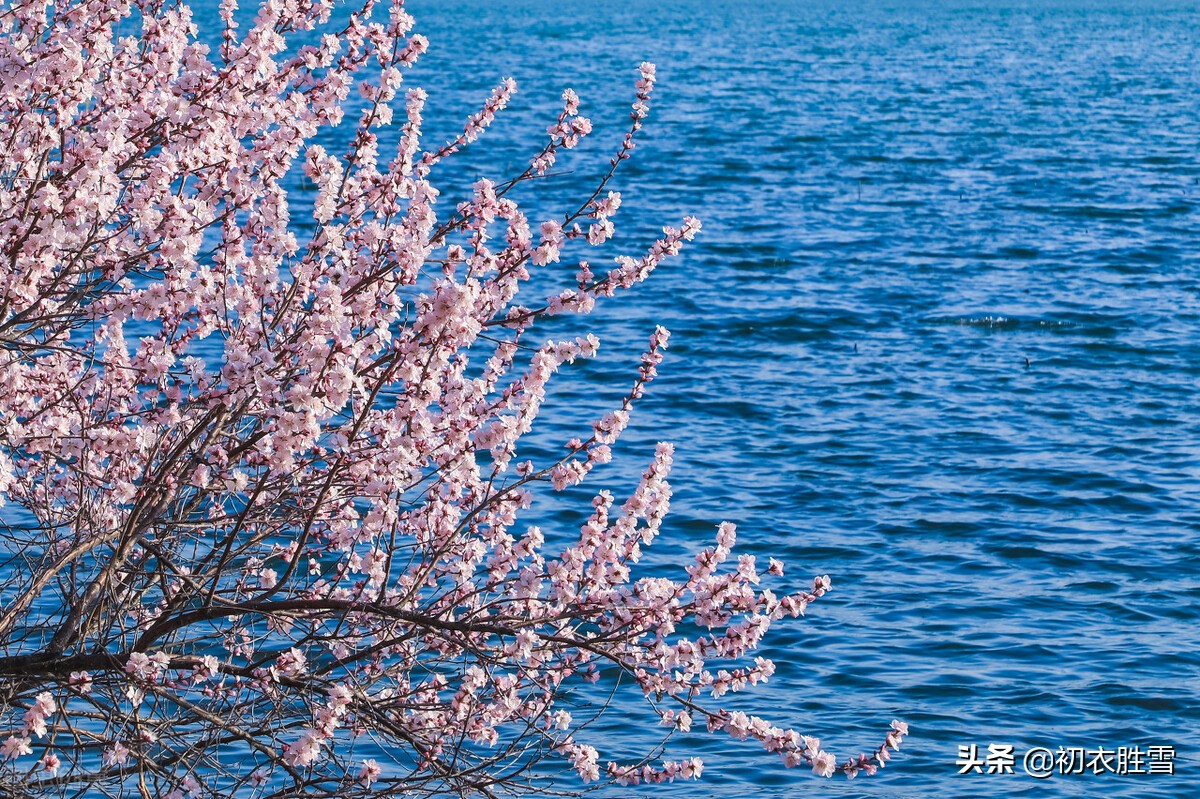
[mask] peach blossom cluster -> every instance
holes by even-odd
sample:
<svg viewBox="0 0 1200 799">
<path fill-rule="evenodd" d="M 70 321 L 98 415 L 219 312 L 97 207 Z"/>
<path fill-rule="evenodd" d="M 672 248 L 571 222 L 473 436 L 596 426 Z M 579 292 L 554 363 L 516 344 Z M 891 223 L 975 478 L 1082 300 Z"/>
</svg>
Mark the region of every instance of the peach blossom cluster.
<svg viewBox="0 0 1200 799">
<path fill-rule="evenodd" d="M 406 71 L 429 47 L 400 0 L 267 0 L 250 16 L 229 0 L 203 22 L 178 0 L 14 0 L 0 18 L 0 501 L 6 503 L 0 590 L 0 795 L 111 793 L 166 797 L 480 795 L 538 791 L 540 775 L 564 764 L 582 779 L 638 784 L 700 778 L 705 765 L 695 756 L 608 763 L 590 730 L 594 714 L 568 708 L 564 697 L 597 682 L 644 697 L 649 729 L 667 737 L 703 731 L 749 742 L 820 775 L 874 773 L 908 732 L 896 721 L 880 747 L 841 763 L 816 739 L 720 703 L 776 674 L 773 662 L 754 653 L 773 628 L 829 592 L 829 577 L 787 590 L 781 561 L 735 552 L 736 528 L 727 522 L 677 573 L 646 569 L 642 557 L 661 534 L 671 501 L 672 446 L 660 443 L 628 496 L 599 489 L 579 530 L 539 529 L 526 515 L 538 491 L 571 496 L 607 462 L 664 359 L 670 333 L 657 327 L 606 410 L 563 432 L 554 451 L 529 442 L 555 376 L 598 354 L 599 338 L 566 320 L 639 284 L 693 241 L 701 222 L 689 216 L 632 253 L 611 250 L 623 206 L 615 181 L 648 116 L 656 68 L 639 66 L 627 131 L 597 184 L 583 188 L 578 206 L 534 216 L 514 199 L 514 187 L 541 178 L 594 131 L 574 91 L 516 174 L 477 181 L 457 207 L 443 201 L 439 165 L 483 137 L 518 89 L 505 78 L 449 142 L 429 147 L 422 131 L 427 92 L 406 86 Z M 198 39 L 200 22 L 221 28 L 213 48 Z"/>
</svg>

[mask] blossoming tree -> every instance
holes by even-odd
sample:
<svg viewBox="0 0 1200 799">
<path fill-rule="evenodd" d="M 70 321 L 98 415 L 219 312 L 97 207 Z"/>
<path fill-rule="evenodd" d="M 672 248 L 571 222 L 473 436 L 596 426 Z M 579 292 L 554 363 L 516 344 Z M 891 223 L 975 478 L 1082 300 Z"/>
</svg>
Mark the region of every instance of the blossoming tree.
<svg viewBox="0 0 1200 799">
<path fill-rule="evenodd" d="M 173 0 L 17 0 L 0 9 L 0 498 L 0 794 L 13 795 L 245 796 L 490 795 L 534 787 L 557 759 L 587 781 L 655 782 L 700 776 L 700 759 L 606 763 L 561 699 L 573 684 L 621 672 L 666 734 L 703 725 L 712 733 L 756 741 L 785 761 L 823 774 L 875 772 L 907 730 L 897 721 L 877 749 L 839 762 L 813 738 L 718 704 L 722 696 L 771 677 L 773 663 L 750 655 L 775 620 L 800 614 L 830 588 L 827 576 L 790 595 L 759 587 L 783 573 L 780 562 L 732 556 L 735 531 L 728 523 L 676 578 L 637 576 L 639 555 L 654 539 L 668 507 L 671 446 L 660 444 L 635 491 L 621 503 L 601 490 L 581 531 L 550 534 L 517 522 L 534 491 L 573 487 L 604 462 L 660 362 L 669 334 L 655 329 L 625 398 L 552 459 L 537 463 L 520 452 L 555 370 L 598 349 L 595 336 L 538 342 L 533 329 L 549 315 L 581 314 L 642 280 L 700 230 L 690 217 L 635 256 L 598 271 L 578 260 L 570 289 L 536 294 L 533 273 L 567 269 L 564 252 L 605 243 L 621 200 L 609 180 L 634 148 L 655 80 L 653 65 L 641 65 L 630 127 L 604 178 L 561 215 L 532 224 L 510 197 L 514 186 L 543 175 L 592 128 L 572 91 L 525 170 L 500 182 L 481 180 L 458 208 L 438 208 L 437 167 L 485 130 L 516 88 L 505 80 L 451 143 L 422 147 L 422 90 L 399 95 L 404 71 L 427 47 L 399 0 L 382 10 L 368 3 L 334 24 L 330 0 L 268 0 L 242 34 L 233 0 L 221 4 L 221 42 L 214 52 L 198 42 L 190 9 Z M 317 197 L 304 236 L 290 222 L 285 177 L 302 167 Z M 351 90 L 364 96 L 346 152 L 332 154 L 314 142 L 321 129 L 341 123 Z M 386 158 L 379 144 L 396 106 L 403 116 Z"/>
</svg>

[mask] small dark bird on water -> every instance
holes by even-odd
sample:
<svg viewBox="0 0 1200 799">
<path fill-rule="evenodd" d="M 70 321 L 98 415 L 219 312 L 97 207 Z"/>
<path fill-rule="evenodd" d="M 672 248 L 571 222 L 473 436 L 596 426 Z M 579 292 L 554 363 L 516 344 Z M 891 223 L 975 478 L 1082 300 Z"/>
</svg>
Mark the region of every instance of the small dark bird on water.
<svg viewBox="0 0 1200 799">
<path fill-rule="evenodd" d="M 1031 365 L 1029 357 L 1025 357 L 1025 367 L 1028 369 Z"/>
</svg>

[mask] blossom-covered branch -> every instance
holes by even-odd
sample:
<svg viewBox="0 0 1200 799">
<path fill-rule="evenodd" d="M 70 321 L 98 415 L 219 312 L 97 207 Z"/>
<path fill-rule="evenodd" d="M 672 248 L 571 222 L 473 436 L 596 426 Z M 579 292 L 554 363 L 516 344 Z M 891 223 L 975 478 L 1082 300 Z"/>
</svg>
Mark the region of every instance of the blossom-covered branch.
<svg viewBox="0 0 1200 799">
<path fill-rule="evenodd" d="M 669 333 L 654 329 L 628 390 L 583 438 L 564 440 L 557 456 L 534 459 L 523 449 L 555 372 L 598 351 L 594 334 L 539 341 L 534 329 L 551 315 L 580 314 L 644 280 L 701 230 L 692 217 L 604 272 L 578 260 L 569 288 L 549 291 L 569 250 L 604 246 L 613 235 L 622 197 L 609 186 L 646 119 L 656 71 L 639 67 L 628 131 L 604 174 L 560 215 L 532 223 L 512 198 L 513 187 L 541 176 L 593 129 L 573 91 L 522 172 L 499 181 L 480 180 L 456 209 L 439 206 L 438 166 L 481 136 L 517 89 L 506 79 L 450 143 L 422 149 L 423 90 L 401 92 L 405 72 L 428 47 L 399 0 L 380 7 L 368 0 L 335 26 L 330 0 L 267 0 L 243 33 L 235 0 L 222 0 L 217 50 L 200 43 L 190 8 L 172 0 L 71 0 L 51 6 L 19 0 L 0 11 L 0 500 L 0 794 L 20 796 L 139 793 L 142 797 L 467 795 L 532 790 L 555 759 L 587 781 L 651 782 L 701 776 L 700 759 L 602 765 L 586 724 L 564 708 L 565 691 L 615 668 L 646 696 L 648 718 L 684 732 L 697 722 L 824 774 L 874 772 L 907 731 L 896 721 L 881 747 L 839 765 L 816 739 L 711 703 L 773 675 L 770 660 L 749 658 L 771 626 L 829 591 L 828 577 L 783 595 L 759 585 L 784 573 L 774 558 L 761 574 L 754 556 L 733 557 L 734 527 L 721 524 L 713 544 L 676 576 L 642 576 L 636 567 L 669 510 L 672 448 L 662 443 L 630 497 L 596 493 L 590 518 L 577 533 L 518 524 L 536 490 L 566 491 L 605 463 L 662 360 Z M 310 224 L 295 225 L 286 181 L 301 169 L 314 190 Z M 315 142 L 353 106 L 362 110 L 341 154 Z M 404 107 L 393 154 L 380 153 L 396 106 Z"/>
</svg>

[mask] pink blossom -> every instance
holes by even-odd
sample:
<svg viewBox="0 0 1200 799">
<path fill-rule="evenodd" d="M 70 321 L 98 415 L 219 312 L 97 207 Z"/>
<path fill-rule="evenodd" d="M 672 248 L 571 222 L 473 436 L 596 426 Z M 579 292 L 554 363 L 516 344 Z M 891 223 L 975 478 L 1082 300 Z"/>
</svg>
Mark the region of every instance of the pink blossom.
<svg viewBox="0 0 1200 799">
<path fill-rule="evenodd" d="M 169 663 L 169 656 L 161 652 L 149 655 L 143 652 L 133 652 L 130 656 L 125 667 L 126 672 L 142 680 L 156 680 L 163 674 Z"/>
<path fill-rule="evenodd" d="M 564 109 L 569 116 L 578 113 L 579 98 L 575 92 L 569 88 L 563 91 L 562 97 L 564 104 Z"/>
<path fill-rule="evenodd" d="M 284 746 L 284 761 L 294 767 L 304 767 L 312 764 L 321 756 L 321 746 L 322 736 L 315 730 L 309 729 L 304 731 L 297 740 Z"/>
<path fill-rule="evenodd" d="M 196 682 L 216 678 L 220 673 L 220 663 L 216 657 L 211 655 L 205 655 L 200 658 L 198 664 L 194 667 L 192 678 Z"/>
<path fill-rule="evenodd" d="M 92 683 L 92 679 L 89 672 L 71 672 L 69 676 L 69 684 L 77 687 L 81 694 L 86 694 L 91 691 Z"/>
<path fill-rule="evenodd" d="M 358 781 L 369 788 L 372 783 L 378 779 L 382 771 L 378 763 L 373 759 L 368 759 L 363 761 L 363 765 L 358 774 Z"/>
<path fill-rule="evenodd" d="M 12 759 L 24 755 L 31 754 L 30 739 L 26 737 L 9 736 L 0 746 L 0 755 L 5 759 Z"/>
<path fill-rule="evenodd" d="M 822 750 L 817 750 L 813 756 L 813 773 L 825 777 L 831 777 L 836 767 L 836 760 L 835 756 Z"/>
<path fill-rule="evenodd" d="M 131 753 L 129 749 L 122 742 L 117 741 L 103 751 L 102 758 L 103 763 L 108 766 L 121 766 L 125 764 L 129 758 Z"/>
<path fill-rule="evenodd" d="M 37 695 L 34 703 L 24 714 L 25 731 L 38 737 L 44 736 L 47 732 L 46 720 L 57 711 L 57 704 L 49 692 L 42 692 Z"/>
</svg>

